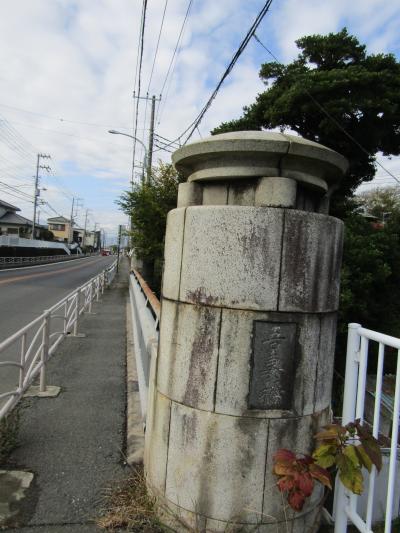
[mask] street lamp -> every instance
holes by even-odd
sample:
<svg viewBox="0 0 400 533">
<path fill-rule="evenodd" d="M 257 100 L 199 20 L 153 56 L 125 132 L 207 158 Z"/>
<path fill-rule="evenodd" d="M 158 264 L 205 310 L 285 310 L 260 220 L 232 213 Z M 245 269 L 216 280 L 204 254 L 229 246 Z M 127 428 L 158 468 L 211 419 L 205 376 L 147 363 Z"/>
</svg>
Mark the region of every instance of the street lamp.
<svg viewBox="0 0 400 533">
<path fill-rule="evenodd" d="M 148 151 L 145 145 L 141 140 L 134 136 L 126 133 L 120 132 L 116 130 L 109 130 L 107 131 L 111 134 L 115 134 L 122 135 L 129 137 L 137 142 L 143 146 L 145 152 L 145 156 L 144 160 L 146 164 L 143 164 L 142 173 L 142 181 L 144 181 L 144 170 L 146 165 L 148 165 Z M 150 169 L 147 169 L 147 182 L 149 179 L 150 173 Z"/>
</svg>

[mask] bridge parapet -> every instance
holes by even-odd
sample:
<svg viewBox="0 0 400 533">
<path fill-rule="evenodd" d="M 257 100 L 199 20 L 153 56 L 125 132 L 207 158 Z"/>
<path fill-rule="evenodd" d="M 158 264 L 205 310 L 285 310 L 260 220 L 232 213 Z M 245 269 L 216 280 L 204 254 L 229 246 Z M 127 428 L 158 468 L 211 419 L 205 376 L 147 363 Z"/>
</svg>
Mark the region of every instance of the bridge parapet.
<svg viewBox="0 0 400 533">
<path fill-rule="evenodd" d="M 263 527 L 259 531 L 285 531 L 289 520 L 292 533 L 303 532 L 317 518 L 320 494 L 317 490 L 303 511 L 295 516 L 285 509 L 272 472 L 272 458 L 277 449 L 284 448 L 306 452 L 311 451 L 315 429 L 329 421 L 331 388 L 342 243 L 342 222 L 327 215 L 330 194 L 348 166 L 343 157 L 327 148 L 298 137 L 262 132 L 237 132 L 215 136 L 179 149 L 173 156 L 174 164 L 189 180 L 180 186 L 177 208 L 169 213 L 167 225 L 159 348 L 154 365 L 147 421 L 145 463 L 148 484 L 163 505 L 192 525 L 211 531 L 225 531 L 228 524 L 238 522 L 245 528 Z"/>
</svg>

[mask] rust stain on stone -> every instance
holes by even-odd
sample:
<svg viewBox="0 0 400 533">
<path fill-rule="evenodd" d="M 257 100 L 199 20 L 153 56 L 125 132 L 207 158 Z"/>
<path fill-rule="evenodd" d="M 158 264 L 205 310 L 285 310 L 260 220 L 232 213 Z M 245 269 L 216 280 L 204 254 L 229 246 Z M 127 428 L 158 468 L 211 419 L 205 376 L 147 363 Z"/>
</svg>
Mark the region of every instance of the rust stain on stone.
<svg viewBox="0 0 400 533">
<path fill-rule="evenodd" d="M 197 304 L 202 303 L 200 304 L 212 305 L 218 303 L 218 298 L 207 294 L 205 287 L 200 287 L 195 290 L 186 292 L 186 299 L 191 302 Z"/>
<path fill-rule="evenodd" d="M 183 445 L 186 446 L 196 441 L 198 436 L 197 431 L 197 420 L 196 415 L 194 412 L 190 414 L 183 413 L 182 418 L 182 435 Z"/>
<path fill-rule="evenodd" d="M 209 377 L 213 356 L 216 339 L 217 327 L 218 323 L 216 314 L 214 310 L 207 308 L 198 308 L 199 317 L 197 322 L 198 326 L 196 330 L 191 349 L 188 380 L 186 384 L 184 399 L 184 403 L 193 407 L 197 407 L 203 392 L 207 395 L 207 382 Z"/>
</svg>

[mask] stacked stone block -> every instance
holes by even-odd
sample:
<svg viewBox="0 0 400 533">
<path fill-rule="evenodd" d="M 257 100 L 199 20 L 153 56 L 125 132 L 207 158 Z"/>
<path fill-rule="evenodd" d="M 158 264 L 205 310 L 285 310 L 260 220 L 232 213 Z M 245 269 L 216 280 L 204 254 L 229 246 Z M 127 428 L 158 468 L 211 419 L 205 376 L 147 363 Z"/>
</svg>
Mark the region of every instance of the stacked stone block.
<svg viewBox="0 0 400 533">
<path fill-rule="evenodd" d="M 159 351 L 152 362 L 149 412 L 146 430 L 145 466 L 148 485 L 157 498 L 165 519 L 179 531 L 184 531 L 183 522 L 201 531 L 225 531 L 230 523 L 243 531 L 278 532 L 305 532 L 317 519 L 321 491 L 316 490 L 301 513 L 294 513 L 285 506 L 272 471 L 274 453 L 281 447 L 308 454 L 313 447 L 313 434 L 330 419 L 330 402 L 342 242 L 342 223 L 326 214 L 330 190 L 345 171 L 346 162 L 339 154 L 302 138 L 261 132 L 241 132 L 216 136 L 180 149 L 172 156 L 176 167 L 189 178 L 179 187 L 178 208 L 169 213 L 167 225 Z"/>
</svg>

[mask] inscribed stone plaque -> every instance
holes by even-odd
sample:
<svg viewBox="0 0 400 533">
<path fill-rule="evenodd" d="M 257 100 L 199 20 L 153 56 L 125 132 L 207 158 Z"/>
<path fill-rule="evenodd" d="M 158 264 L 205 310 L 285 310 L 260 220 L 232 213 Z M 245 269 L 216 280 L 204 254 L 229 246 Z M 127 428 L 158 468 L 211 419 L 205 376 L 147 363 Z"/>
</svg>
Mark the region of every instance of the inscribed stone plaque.
<svg viewBox="0 0 400 533">
<path fill-rule="evenodd" d="M 295 372 L 295 354 L 297 325 L 293 323 L 280 323 L 260 321 L 253 321 L 253 342 L 252 367 L 249 398 L 249 409 L 276 410 L 290 410 L 292 405 L 292 395 Z"/>
</svg>

